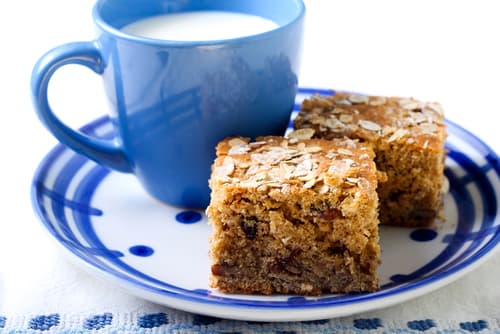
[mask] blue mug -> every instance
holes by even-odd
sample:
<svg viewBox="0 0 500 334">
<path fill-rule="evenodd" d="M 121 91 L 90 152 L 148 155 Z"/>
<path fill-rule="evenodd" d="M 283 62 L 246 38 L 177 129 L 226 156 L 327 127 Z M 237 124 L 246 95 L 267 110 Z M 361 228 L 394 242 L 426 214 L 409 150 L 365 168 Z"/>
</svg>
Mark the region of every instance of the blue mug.
<svg viewBox="0 0 500 334">
<path fill-rule="evenodd" d="M 69 43 L 55 48 L 42 56 L 33 69 L 31 84 L 33 103 L 40 120 L 59 141 L 75 151 L 104 166 L 117 171 L 134 174 L 148 193 L 162 202 L 188 208 L 203 208 L 208 205 L 210 192 L 208 181 L 217 143 L 225 137 L 236 135 L 250 137 L 265 135 L 282 135 L 286 130 L 296 95 L 305 9 L 302 0 L 98 0 L 93 9 L 93 16 L 98 34 L 94 41 Z M 52 110 L 48 103 L 47 90 L 51 77 L 58 68 L 68 64 L 78 64 L 89 68 L 102 77 L 105 91 L 111 105 L 109 116 L 115 132 L 114 140 L 105 140 L 88 136 L 64 124 Z M 200 10 L 227 11 L 255 15 L 274 21 L 277 25 L 275 29 L 259 34 L 215 41 L 177 41 L 159 40 L 128 34 L 120 30 L 126 25 L 144 18 L 171 13 L 191 12 Z"/>
</svg>

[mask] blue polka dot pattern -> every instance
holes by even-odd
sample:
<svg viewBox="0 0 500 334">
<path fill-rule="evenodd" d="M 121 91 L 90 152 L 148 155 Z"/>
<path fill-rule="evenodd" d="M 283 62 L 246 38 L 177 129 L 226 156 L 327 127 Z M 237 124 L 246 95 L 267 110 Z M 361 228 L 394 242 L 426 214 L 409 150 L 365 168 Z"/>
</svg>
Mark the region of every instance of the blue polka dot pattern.
<svg viewBox="0 0 500 334">
<path fill-rule="evenodd" d="M 142 257 L 146 257 L 150 256 L 154 253 L 154 249 L 148 246 L 144 245 L 137 245 L 129 248 L 129 252 L 134 255 Z"/>
<path fill-rule="evenodd" d="M 380 318 L 370 318 L 368 319 L 354 319 L 353 324 L 355 328 L 363 330 L 376 329 L 383 326 Z"/>
<path fill-rule="evenodd" d="M 193 318 L 193 325 L 201 326 L 204 325 L 210 325 L 218 322 L 222 320 L 222 319 L 214 317 L 207 316 L 201 315 L 194 315 Z"/>
<path fill-rule="evenodd" d="M 60 317 L 59 314 L 52 314 L 48 315 L 43 315 L 37 316 L 35 317 L 30 320 L 28 325 L 30 329 L 38 330 L 42 330 L 43 331 L 48 330 L 53 327 L 58 325 L 60 321 Z"/>
<path fill-rule="evenodd" d="M 410 237 L 413 240 L 419 242 L 426 242 L 434 240 L 437 236 L 439 234 L 435 231 L 430 229 L 418 229 L 411 232 Z"/>
<path fill-rule="evenodd" d="M 111 324 L 113 318 L 111 313 L 106 313 L 99 315 L 95 315 L 86 319 L 84 322 L 83 327 L 88 330 L 92 330 L 93 329 L 97 330 L 102 329 L 102 328 Z"/>
<path fill-rule="evenodd" d="M 0 316 L 0 328 L 1 328 L 5 327 L 6 319 L 6 317 Z"/>
<path fill-rule="evenodd" d="M 175 218 L 177 222 L 184 224 L 192 224 L 198 222 L 202 220 L 202 216 L 199 212 L 193 211 L 185 211 L 178 213 Z"/>
<path fill-rule="evenodd" d="M 466 330 L 472 332 L 478 332 L 484 329 L 487 329 L 488 327 L 488 323 L 484 320 L 477 320 L 479 321 L 471 322 L 462 322 L 459 324 L 461 329 Z"/>
<path fill-rule="evenodd" d="M 159 327 L 163 325 L 168 324 L 168 318 L 166 314 L 164 313 L 155 313 L 153 314 L 148 314 L 141 316 L 138 320 L 138 326 L 142 328 L 152 328 Z"/>
<path fill-rule="evenodd" d="M 425 331 L 431 328 L 436 327 L 436 325 L 433 320 L 429 319 L 424 319 L 426 320 L 419 320 L 409 321 L 407 324 L 408 328 L 414 330 L 421 331 Z"/>
</svg>

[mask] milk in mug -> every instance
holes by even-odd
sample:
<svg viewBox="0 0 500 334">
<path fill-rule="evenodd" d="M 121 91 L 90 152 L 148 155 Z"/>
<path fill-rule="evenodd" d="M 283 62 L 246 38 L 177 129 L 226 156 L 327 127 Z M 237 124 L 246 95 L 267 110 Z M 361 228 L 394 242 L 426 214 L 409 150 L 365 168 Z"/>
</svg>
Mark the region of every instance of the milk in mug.
<svg viewBox="0 0 500 334">
<path fill-rule="evenodd" d="M 174 13 L 150 17 L 136 21 L 123 27 L 122 31 L 133 35 L 162 40 L 183 41 L 208 41 L 229 39 L 259 34 L 275 29 L 279 24 L 259 16 L 252 15 L 233 12 L 219 11 L 194 11 L 192 12 Z"/>
</svg>

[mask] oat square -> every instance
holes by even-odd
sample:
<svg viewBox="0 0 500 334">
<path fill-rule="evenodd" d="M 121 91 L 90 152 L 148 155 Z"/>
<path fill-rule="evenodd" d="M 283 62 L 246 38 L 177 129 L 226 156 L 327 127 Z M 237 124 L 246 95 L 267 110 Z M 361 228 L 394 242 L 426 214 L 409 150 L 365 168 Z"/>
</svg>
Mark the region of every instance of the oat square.
<svg viewBox="0 0 500 334">
<path fill-rule="evenodd" d="M 431 227 L 439 216 L 443 203 L 443 190 L 447 184 L 444 176 L 445 146 L 446 133 L 443 109 L 439 103 L 420 101 L 412 98 L 369 96 L 342 93 L 338 93 L 333 96 L 317 96 L 304 100 L 300 112 L 294 121 L 294 128 L 299 129 L 314 129 L 314 138 L 330 139 L 348 137 L 370 144 L 374 149 L 376 156 L 375 160 L 378 170 L 386 174 L 388 182 L 380 183 L 378 189 L 380 204 L 380 220 L 382 224 L 411 227 Z"/>
<path fill-rule="evenodd" d="M 373 160 L 374 154 L 370 146 L 351 139 L 337 139 L 333 140 L 309 139 L 315 131 L 304 129 L 291 134 L 289 138 L 277 137 L 261 137 L 252 142 L 245 138 L 230 138 L 219 143 L 209 182 L 212 192 L 207 214 L 213 227 L 210 250 L 211 265 L 211 286 L 227 293 L 293 294 L 316 295 L 323 293 L 340 293 L 374 291 L 379 288 L 377 270 L 380 260 L 377 205 L 377 171 Z"/>
</svg>

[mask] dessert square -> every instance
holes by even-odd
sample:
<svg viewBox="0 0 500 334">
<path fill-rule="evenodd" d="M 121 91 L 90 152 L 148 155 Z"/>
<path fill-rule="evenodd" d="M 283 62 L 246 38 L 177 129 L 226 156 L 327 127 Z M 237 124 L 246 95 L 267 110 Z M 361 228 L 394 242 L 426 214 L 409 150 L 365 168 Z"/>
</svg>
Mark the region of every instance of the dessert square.
<svg viewBox="0 0 500 334">
<path fill-rule="evenodd" d="M 333 140 L 311 139 L 315 131 L 311 129 L 297 130 L 288 137 L 261 137 L 252 142 L 245 138 L 230 138 L 219 143 L 216 149 L 217 155 L 209 182 L 212 192 L 207 214 L 213 227 L 210 250 L 211 265 L 211 286 L 227 293 L 291 294 L 316 295 L 323 293 L 340 293 L 374 291 L 379 288 L 377 270 L 380 260 L 378 221 L 377 171 L 373 160 L 374 154 L 370 146 L 351 139 L 337 139 Z"/>
<path fill-rule="evenodd" d="M 316 138 L 329 139 L 349 137 L 372 145 L 376 155 L 375 160 L 378 170 L 386 174 L 387 182 L 379 184 L 378 191 L 380 203 L 380 220 L 382 224 L 410 227 L 424 227 L 433 225 L 442 207 L 442 188 L 445 181 L 444 176 L 445 145 L 446 133 L 442 106 L 437 103 L 424 102 L 409 98 L 369 96 L 342 93 L 338 93 L 333 96 L 315 96 L 304 101 L 300 112 L 294 121 L 294 128 L 299 129 L 314 129 Z"/>
</svg>

